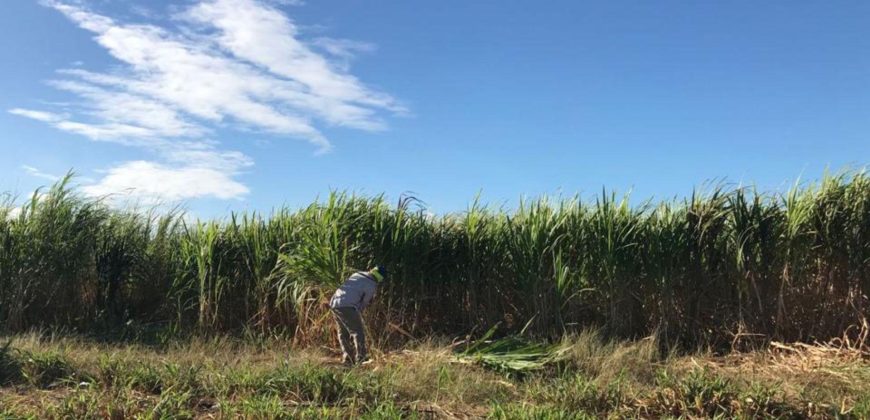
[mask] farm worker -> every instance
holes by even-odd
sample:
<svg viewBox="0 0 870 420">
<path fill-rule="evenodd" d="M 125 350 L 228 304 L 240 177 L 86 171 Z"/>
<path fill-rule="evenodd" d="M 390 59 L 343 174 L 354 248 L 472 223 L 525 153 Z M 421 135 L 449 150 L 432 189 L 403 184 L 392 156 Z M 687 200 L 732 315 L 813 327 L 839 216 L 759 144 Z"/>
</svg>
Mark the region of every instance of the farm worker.
<svg viewBox="0 0 870 420">
<path fill-rule="evenodd" d="M 371 302 L 375 295 L 378 284 L 383 281 L 387 274 L 387 270 L 381 266 L 377 266 L 366 272 L 358 272 L 352 275 L 336 290 L 331 299 L 329 305 L 335 317 L 339 341 L 343 355 L 342 362 L 347 365 L 360 364 L 367 361 L 367 355 L 364 325 L 361 313 Z"/>
</svg>

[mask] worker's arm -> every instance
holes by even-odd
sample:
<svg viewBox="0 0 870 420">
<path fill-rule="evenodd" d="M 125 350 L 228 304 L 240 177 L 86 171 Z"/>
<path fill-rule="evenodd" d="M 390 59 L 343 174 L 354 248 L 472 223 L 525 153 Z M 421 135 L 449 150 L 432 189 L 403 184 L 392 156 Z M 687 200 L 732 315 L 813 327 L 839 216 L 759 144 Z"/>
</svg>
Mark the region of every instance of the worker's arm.
<svg viewBox="0 0 870 420">
<path fill-rule="evenodd" d="M 376 288 L 372 287 L 371 289 L 365 291 L 361 299 L 360 306 L 360 310 L 364 309 L 369 306 L 369 305 L 375 296 L 376 292 Z"/>
</svg>

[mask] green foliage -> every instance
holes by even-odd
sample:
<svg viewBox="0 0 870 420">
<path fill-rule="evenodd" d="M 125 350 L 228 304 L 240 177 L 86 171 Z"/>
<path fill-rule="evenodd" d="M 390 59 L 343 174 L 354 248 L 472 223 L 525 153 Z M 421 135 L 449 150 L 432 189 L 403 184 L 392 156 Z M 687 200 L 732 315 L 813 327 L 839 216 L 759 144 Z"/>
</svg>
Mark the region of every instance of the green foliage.
<svg viewBox="0 0 870 420">
<path fill-rule="evenodd" d="M 8 353 L 28 374 L 0 387 L 0 418 L 335 418 L 393 419 L 398 418 L 589 419 L 603 418 L 867 418 L 869 369 L 865 361 L 845 353 L 821 360 L 815 369 L 805 369 L 804 354 L 789 359 L 760 352 L 740 358 L 695 354 L 662 359 L 654 363 L 638 347 L 656 347 L 646 342 L 594 342 L 587 334 L 571 339 L 572 357 L 582 357 L 588 365 L 566 360 L 562 369 L 539 369 L 520 376 L 497 374 L 473 364 L 457 363 L 446 347 L 427 345 L 383 357 L 372 365 L 348 369 L 325 362 L 321 353 L 296 351 L 288 357 L 281 340 L 270 347 L 254 344 L 209 340 L 158 348 L 135 345 L 95 343 L 79 339 L 15 337 L 17 346 Z M 494 341 L 488 339 L 473 350 L 479 352 Z M 816 387 L 812 393 L 805 392 L 808 386 Z"/>
<path fill-rule="evenodd" d="M 46 388 L 59 386 L 64 382 L 74 381 L 74 370 L 64 356 L 58 353 L 50 352 L 22 352 L 20 359 L 21 371 L 21 375 L 30 385 L 41 388 Z"/>
<path fill-rule="evenodd" d="M 11 346 L 11 340 L 5 343 L 0 349 L 0 385 L 7 385 L 17 381 L 22 377 L 21 364 L 17 357 L 13 354 L 13 350 Z"/>
<path fill-rule="evenodd" d="M 870 278 L 870 176 L 862 171 L 826 176 L 817 183 L 797 184 L 784 193 L 764 193 L 747 188 L 718 185 L 684 199 L 630 206 L 630 200 L 605 191 L 594 200 L 523 200 L 515 210 L 492 209 L 475 200 L 466 212 L 433 217 L 412 197 L 391 206 L 382 196 L 368 198 L 337 192 L 301 210 L 279 209 L 268 216 L 254 213 L 234 214 L 227 219 L 193 223 L 181 214 L 109 209 L 103 202 L 79 196 L 67 179 L 20 204 L 7 199 L 0 216 L 0 328 L 11 332 L 51 326 L 87 331 L 121 330 L 134 335 L 159 328 L 176 333 L 193 332 L 254 331 L 263 335 L 285 333 L 304 345 L 332 340 L 331 321 L 322 304 L 344 277 L 375 262 L 387 265 L 393 274 L 366 315 L 374 341 L 381 344 L 434 334 L 459 335 L 473 332 L 482 325 L 501 325 L 500 335 L 516 334 L 530 318 L 527 336 L 554 338 L 595 326 L 611 337 L 639 337 L 657 334 L 665 346 L 750 347 L 766 340 L 809 341 L 838 337 L 869 315 Z"/>
<path fill-rule="evenodd" d="M 582 411 L 570 410 L 556 407 L 542 406 L 530 406 L 526 404 L 512 403 L 514 404 L 495 404 L 488 418 L 496 420 L 518 419 L 525 420 L 590 420 L 600 418 Z"/>
<path fill-rule="evenodd" d="M 159 394 L 166 386 L 165 381 L 159 370 L 152 365 L 138 362 L 130 362 L 110 357 L 102 357 L 99 363 L 98 373 L 95 378 L 103 387 L 125 387 L 152 394 Z"/>
<path fill-rule="evenodd" d="M 492 336 L 496 333 L 498 326 L 494 326 L 483 336 L 468 345 L 459 355 L 460 359 L 479 363 L 487 367 L 506 373 L 516 375 L 542 369 L 561 360 L 568 348 L 558 344 L 551 345 L 527 340 L 519 336 L 508 336 L 503 338 L 492 340 Z"/>
<path fill-rule="evenodd" d="M 537 383 L 533 383 L 529 388 L 528 393 L 532 400 L 546 406 L 552 407 L 571 412 L 588 413 L 605 413 L 626 404 L 628 398 L 621 388 L 621 382 L 616 380 L 602 386 L 595 383 L 582 374 L 569 374 L 550 378 L 540 379 Z"/>
</svg>

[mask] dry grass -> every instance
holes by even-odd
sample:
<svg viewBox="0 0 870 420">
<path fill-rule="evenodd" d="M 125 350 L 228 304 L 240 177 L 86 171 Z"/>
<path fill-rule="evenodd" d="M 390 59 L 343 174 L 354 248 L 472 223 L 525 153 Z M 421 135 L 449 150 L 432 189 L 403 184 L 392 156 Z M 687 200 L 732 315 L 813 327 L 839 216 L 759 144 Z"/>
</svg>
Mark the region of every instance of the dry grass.
<svg viewBox="0 0 870 420">
<path fill-rule="evenodd" d="M 832 343 L 810 345 L 799 343 L 787 345 L 782 343 L 774 342 L 767 351 L 731 355 L 713 358 L 690 358 L 691 365 L 686 368 L 701 367 L 736 382 L 763 384 L 769 387 L 778 389 L 786 400 L 799 401 L 827 401 L 827 403 L 816 403 L 816 409 L 826 410 L 831 408 L 846 412 L 870 394 L 870 352 L 866 346 L 857 347 Z"/>
<path fill-rule="evenodd" d="M 660 355 L 655 341 L 608 342 L 592 331 L 563 339 L 569 351 L 559 364 L 522 377 L 508 376 L 458 361 L 448 342 L 429 340 L 406 349 L 384 353 L 375 351 L 375 364 L 349 370 L 338 366 L 331 349 L 294 350 L 287 341 L 276 339 L 254 341 L 231 338 L 195 339 L 155 346 L 133 343 L 108 343 L 79 338 L 27 334 L 13 337 L 12 349 L 2 359 L 28 374 L 10 379 L 0 390 L 0 418 L 348 418 L 529 418 L 672 417 L 866 418 L 870 413 L 870 363 L 866 347 L 835 345 L 790 345 L 775 343 L 765 351 L 717 356 L 712 354 Z"/>
</svg>

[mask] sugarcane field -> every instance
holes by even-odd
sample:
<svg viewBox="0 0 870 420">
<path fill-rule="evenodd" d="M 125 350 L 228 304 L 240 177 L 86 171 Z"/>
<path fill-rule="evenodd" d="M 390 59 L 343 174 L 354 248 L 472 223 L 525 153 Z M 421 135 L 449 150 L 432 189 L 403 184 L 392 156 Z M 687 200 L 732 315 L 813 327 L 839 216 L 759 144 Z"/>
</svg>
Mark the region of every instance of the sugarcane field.
<svg viewBox="0 0 870 420">
<path fill-rule="evenodd" d="M 436 419 L 551 420 L 600 419 L 870 419 L 870 2 L 513 0 L 5 0 L 0 7 L 0 376 L 0 420 L 133 419 Z"/>
<path fill-rule="evenodd" d="M 465 212 L 432 218 L 410 198 L 395 204 L 380 198 L 335 193 L 300 210 L 280 209 L 271 214 L 235 213 L 222 221 L 190 221 L 181 215 L 116 211 L 76 193 L 65 180 L 29 199 L 18 213 L 1 216 L 0 315 L 6 334 L 0 360 L 2 413 L 7 417 L 328 418 L 537 418 L 678 417 L 864 418 L 870 413 L 867 307 L 870 224 L 870 176 L 857 172 L 829 177 L 775 196 L 740 188 L 716 187 L 684 199 L 632 207 L 625 198 L 606 193 L 589 201 L 530 199 L 511 213 L 474 204 Z M 335 334 L 337 294 L 353 278 L 378 288 L 364 314 L 361 336 L 371 346 L 368 355 L 353 355 L 356 342 L 340 343 Z M 371 280 L 373 263 L 383 264 L 381 280 Z M 346 343 L 352 358 L 341 360 Z"/>
</svg>

